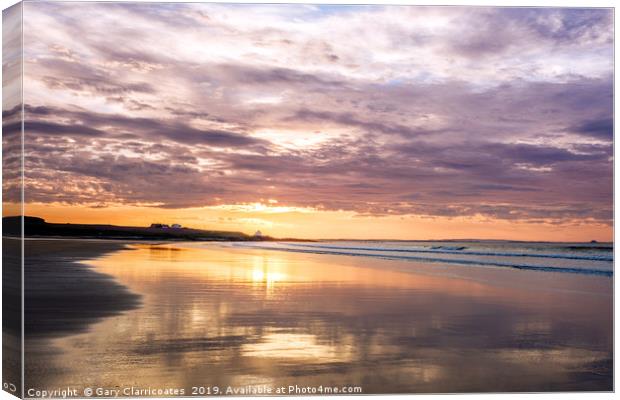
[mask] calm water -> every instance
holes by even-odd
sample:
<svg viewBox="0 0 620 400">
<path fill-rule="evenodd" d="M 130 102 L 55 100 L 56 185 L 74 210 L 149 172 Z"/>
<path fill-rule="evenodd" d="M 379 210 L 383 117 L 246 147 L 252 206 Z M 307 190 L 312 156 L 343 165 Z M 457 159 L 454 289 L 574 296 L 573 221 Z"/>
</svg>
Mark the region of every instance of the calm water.
<svg viewBox="0 0 620 400">
<path fill-rule="evenodd" d="M 188 394 L 193 386 L 239 387 L 248 385 L 289 386 L 361 386 L 364 393 L 415 392 L 591 390 L 612 390 L 612 263 L 609 245 L 578 247 L 539 244 L 334 242 L 285 244 L 200 244 L 136 245 L 87 263 L 143 296 L 142 307 L 95 323 L 87 333 L 52 339 L 33 340 L 26 366 L 30 387 L 93 387 L 184 388 Z"/>
</svg>

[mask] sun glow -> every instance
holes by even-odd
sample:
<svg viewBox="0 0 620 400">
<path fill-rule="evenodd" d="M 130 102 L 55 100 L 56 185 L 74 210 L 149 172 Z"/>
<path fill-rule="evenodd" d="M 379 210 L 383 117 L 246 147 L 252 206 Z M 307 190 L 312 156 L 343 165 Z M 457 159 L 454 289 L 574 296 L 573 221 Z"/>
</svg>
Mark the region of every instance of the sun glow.
<svg viewBox="0 0 620 400">
<path fill-rule="evenodd" d="M 25 205 L 25 214 L 41 217 L 52 223 L 104 224 L 145 227 L 155 222 L 178 223 L 184 226 L 199 229 L 232 231 L 252 234 L 260 229 L 264 235 L 280 238 L 321 239 L 347 238 L 352 239 L 398 239 L 421 240 L 455 238 L 504 239 L 508 237 L 515 240 L 547 240 L 551 237 L 558 241 L 608 241 L 613 239 L 612 232 L 608 226 L 591 221 L 582 221 L 578 229 L 566 229 L 575 225 L 554 224 L 550 221 L 539 220 L 530 222 L 525 221 L 503 220 L 480 216 L 466 217 L 435 217 L 412 215 L 363 216 L 352 211 L 337 211 L 305 207 L 285 206 L 281 199 L 276 204 L 267 199 L 252 203 L 173 209 L 169 209 L 153 206 L 117 206 L 91 207 L 55 203 L 51 204 L 31 203 Z M 17 204 L 5 203 L 6 210 L 18 209 Z M 575 224 L 570 221 L 566 224 Z"/>
<path fill-rule="evenodd" d="M 222 205 L 211 207 L 212 209 L 232 211 L 238 212 L 276 214 L 283 213 L 310 213 L 318 211 L 314 208 L 310 207 L 276 206 L 272 204 L 277 204 L 277 200 L 269 199 L 266 204 L 262 202 L 248 203 L 236 204 Z"/>
</svg>

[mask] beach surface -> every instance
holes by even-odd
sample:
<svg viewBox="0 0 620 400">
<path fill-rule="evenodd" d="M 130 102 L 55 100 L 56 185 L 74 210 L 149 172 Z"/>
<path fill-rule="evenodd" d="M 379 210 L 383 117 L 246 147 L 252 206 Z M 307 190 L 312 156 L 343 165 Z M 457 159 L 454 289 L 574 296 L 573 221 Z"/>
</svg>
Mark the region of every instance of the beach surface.
<svg viewBox="0 0 620 400">
<path fill-rule="evenodd" d="M 573 273 L 379 257 L 301 252 L 219 243 L 123 244 L 93 241 L 26 241 L 31 257 L 26 269 L 34 274 L 25 297 L 35 318 L 27 324 L 26 389 L 69 386 L 81 391 L 87 387 L 120 388 L 183 388 L 187 395 L 197 387 L 300 386 L 362 387 L 362 393 L 393 393 L 612 390 L 612 295 L 613 280 L 608 273 Z M 605 270 L 604 260 L 575 259 L 579 269 Z M 67 285 L 56 294 L 57 285 Z M 45 303 L 54 307 L 45 311 Z"/>
<path fill-rule="evenodd" d="M 23 250 L 25 254 L 24 281 L 25 333 L 27 337 L 64 335 L 84 331 L 93 323 L 105 317 L 114 315 L 138 306 L 140 297 L 115 281 L 112 276 L 98 272 L 82 261 L 99 257 L 109 253 L 123 249 L 125 245 L 119 242 L 91 240 L 73 240 L 27 239 Z"/>
</svg>

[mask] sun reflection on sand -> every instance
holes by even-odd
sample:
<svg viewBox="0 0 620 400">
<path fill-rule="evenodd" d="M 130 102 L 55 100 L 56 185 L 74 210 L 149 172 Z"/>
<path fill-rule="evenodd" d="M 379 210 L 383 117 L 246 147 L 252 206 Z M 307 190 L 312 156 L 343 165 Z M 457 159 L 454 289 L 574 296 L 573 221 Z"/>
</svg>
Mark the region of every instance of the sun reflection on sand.
<svg viewBox="0 0 620 400">
<path fill-rule="evenodd" d="M 353 356 L 353 352 L 350 345 L 335 346 L 328 343 L 320 343 L 316 335 L 306 334 L 299 334 L 274 332 L 266 334 L 259 343 L 246 344 L 241 348 L 246 357 L 264 357 L 286 359 L 295 359 L 304 362 L 333 362 L 350 360 Z"/>
<path fill-rule="evenodd" d="M 264 250 L 229 249 L 220 245 L 209 245 L 205 248 L 193 247 L 200 246 L 193 243 L 149 245 L 145 244 L 132 244 L 129 250 L 118 252 L 87 263 L 111 274 L 122 281 L 126 279 L 131 280 L 130 284 L 138 284 L 142 281 L 162 278 L 161 274 L 177 276 L 190 273 L 199 279 L 225 280 L 231 282 L 260 284 L 271 287 L 277 286 L 283 288 L 292 284 L 305 283 L 315 284 L 328 282 L 340 284 L 418 289 L 427 289 L 440 286 L 444 290 L 458 292 L 465 291 L 482 295 L 487 295 L 496 289 L 473 281 L 440 278 L 430 275 L 416 275 L 397 270 L 375 268 L 362 262 L 352 265 L 340 257 L 328 257 L 331 262 L 327 263 L 320 259 Z M 373 260 L 373 264 L 381 263 Z"/>
</svg>

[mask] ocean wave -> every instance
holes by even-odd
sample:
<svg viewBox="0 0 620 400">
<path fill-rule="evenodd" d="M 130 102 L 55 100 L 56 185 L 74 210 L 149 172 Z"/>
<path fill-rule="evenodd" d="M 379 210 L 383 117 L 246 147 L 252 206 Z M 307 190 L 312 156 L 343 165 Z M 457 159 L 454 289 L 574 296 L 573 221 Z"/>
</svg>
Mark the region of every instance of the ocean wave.
<svg viewBox="0 0 620 400">
<path fill-rule="evenodd" d="M 368 257 L 392 260 L 404 260 L 439 263 L 446 264 L 455 264 L 488 267 L 510 268 L 513 269 L 575 274 L 605 276 L 609 277 L 613 276 L 613 271 L 603 269 L 589 268 L 565 267 L 547 266 L 511 263 L 506 263 L 490 261 L 459 259 L 447 259 L 399 255 L 394 255 L 375 253 L 360 253 L 332 250 L 328 248 L 319 248 L 307 249 L 296 247 L 283 247 L 265 246 L 243 243 L 235 243 L 234 246 L 266 250 L 328 255 L 340 255 L 362 257 Z"/>
<path fill-rule="evenodd" d="M 484 256 L 519 257 L 546 258 L 593 261 L 613 261 L 613 256 L 600 255 L 582 255 L 560 254 L 536 253 L 497 252 L 465 251 L 460 251 L 461 247 L 448 248 L 440 246 L 435 246 L 430 249 L 419 249 L 411 248 L 405 249 L 401 248 L 357 247 L 330 246 L 324 245 L 290 244 L 286 244 L 290 246 L 298 246 L 308 248 L 318 248 L 342 250 L 359 250 L 366 251 L 389 252 L 418 253 L 443 254 L 454 254 L 461 255 Z"/>
</svg>

